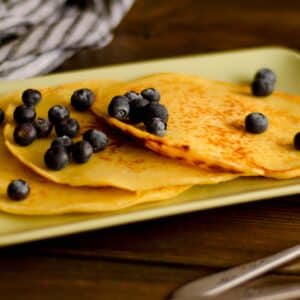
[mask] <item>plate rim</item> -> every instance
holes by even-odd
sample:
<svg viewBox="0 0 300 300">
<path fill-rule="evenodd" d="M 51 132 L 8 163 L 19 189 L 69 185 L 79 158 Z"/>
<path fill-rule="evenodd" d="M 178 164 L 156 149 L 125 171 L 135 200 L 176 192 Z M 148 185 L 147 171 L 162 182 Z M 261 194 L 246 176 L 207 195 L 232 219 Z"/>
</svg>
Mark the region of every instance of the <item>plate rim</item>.
<svg viewBox="0 0 300 300">
<path fill-rule="evenodd" d="M 49 238 L 57 237 L 99 229 L 154 219 L 207 209 L 211 209 L 250 202 L 267 200 L 273 197 L 289 196 L 300 192 L 300 184 L 292 184 L 286 186 L 266 188 L 248 192 L 236 193 L 223 196 L 210 197 L 200 201 L 195 200 L 193 201 L 176 203 L 169 205 L 126 212 L 122 214 L 122 220 L 117 220 L 120 216 L 118 210 L 118 214 L 97 218 L 96 214 L 92 219 L 76 221 L 71 221 L 70 223 L 45 226 L 14 233 L 0 234 L 0 247 L 4 247 Z M 5 84 L 11 86 L 33 82 L 41 80 L 50 80 L 55 77 L 60 78 L 66 76 L 78 75 L 83 73 L 87 74 L 108 69 L 136 66 L 146 64 L 165 62 L 179 60 L 201 58 L 207 58 L 222 55 L 231 55 L 237 53 L 241 54 L 245 53 L 270 51 L 278 54 L 291 56 L 300 60 L 300 54 L 296 51 L 289 48 L 278 46 L 268 46 L 266 47 L 259 47 L 247 48 L 224 51 L 177 56 L 169 58 L 164 58 L 112 65 L 100 67 L 56 73 L 23 80 L 11 81 L 1 81 L 0 85 Z M 218 202 L 225 199 L 226 204 L 218 205 Z M 146 210 L 147 214 L 144 215 Z"/>
<path fill-rule="evenodd" d="M 129 212 L 122 214 L 123 221 L 118 221 L 119 214 L 105 217 L 88 219 L 89 220 L 75 221 L 67 224 L 51 225 L 36 229 L 27 230 L 19 233 L 12 233 L 0 236 L 0 248 L 6 246 L 19 244 L 48 238 L 61 237 L 66 235 L 79 233 L 112 227 L 143 221 L 178 215 L 195 211 L 206 210 L 238 204 L 243 204 L 251 202 L 262 201 L 267 200 L 275 196 L 270 193 L 276 193 L 276 198 L 283 196 L 290 196 L 300 192 L 300 184 L 292 184 L 283 187 L 265 188 L 249 192 L 236 193 L 223 196 L 206 198 L 205 200 L 176 203 L 169 206 L 157 207 Z M 217 205 L 219 201 L 226 199 L 226 203 L 219 206 Z M 142 215 L 147 210 L 147 216 Z M 101 224 L 104 223 L 110 221 L 110 224 Z M 204 202 L 207 206 L 202 206 Z"/>
</svg>

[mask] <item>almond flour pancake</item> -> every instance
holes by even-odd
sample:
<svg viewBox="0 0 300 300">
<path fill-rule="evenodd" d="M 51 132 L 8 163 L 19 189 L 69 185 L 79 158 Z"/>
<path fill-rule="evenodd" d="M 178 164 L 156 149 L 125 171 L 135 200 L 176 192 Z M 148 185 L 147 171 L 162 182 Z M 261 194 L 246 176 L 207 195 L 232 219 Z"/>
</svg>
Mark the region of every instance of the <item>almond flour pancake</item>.
<svg viewBox="0 0 300 300">
<path fill-rule="evenodd" d="M 115 188 L 87 188 L 83 187 L 79 188 L 61 185 L 53 183 L 35 174 L 28 168 L 27 168 L 11 155 L 4 145 L 4 141 L 2 133 L 0 132 L 0 211 L 22 215 L 52 215 L 66 213 L 92 213 L 119 210 L 143 203 L 167 199 L 174 197 L 189 188 L 191 186 L 176 186 L 139 192 L 131 192 Z M 14 201 L 9 199 L 6 194 L 6 189 L 12 179 L 23 179 L 30 185 L 31 191 L 28 197 L 22 201 Z M 3 98 L 0 105 L 3 110 L 9 102 L 11 104 L 12 99 L 7 98 L 6 102 Z"/>
<path fill-rule="evenodd" d="M 138 145 L 120 132 L 115 132 L 110 128 L 101 123 L 95 115 L 90 112 L 77 112 L 70 106 L 70 98 L 74 90 L 81 88 L 89 88 L 94 91 L 98 90 L 98 95 L 116 83 L 110 81 L 100 80 L 95 82 L 78 83 L 54 88 L 40 89 L 43 98 L 36 108 L 38 117 L 47 117 L 47 113 L 50 107 L 59 104 L 67 106 L 71 113 L 71 117 L 77 119 L 81 126 L 81 133 L 91 128 L 101 129 L 107 133 L 110 141 L 109 146 L 102 152 L 94 153 L 91 159 L 86 164 L 77 164 L 72 162 L 64 169 L 57 171 L 49 170 L 44 163 L 44 154 L 49 147 L 55 136 L 54 131 L 50 137 L 38 139 L 32 144 L 26 147 L 17 145 L 12 137 L 15 126 L 12 116 L 15 105 L 10 105 L 6 112 L 8 120 L 4 128 L 5 145 L 8 149 L 17 159 L 36 173 L 53 182 L 73 186 L 100 187 L 106 186 L 115 187 L 131 191 L 137 192 L 176 186 L 200 184 L 212 184 L 233 179 L 236 175 L 226 172 L 206 171 L 159 155 Z M 12 94 L 9 98 L 14 102 L 21 97 Z"/>
<path fill-rule="evenodd" d="M 71 187 L 53 183 L 35 174 L 29 169 L 24 166 L 18 161 L 8 152 L 3 143 L 3 137 L 1 133 L 0 138 L 0 161 L 1 165 L 0 172 L 0 210 L 5 212 L 22 215 L 50 215 L 66 213 L 92 213 L 118 210 L 130 207 L 138 204 L 155 201 L 169 199 L 187 190 L 190 186 L 176 186 L 139 192 L 131 192 L 115 188 L 101 188 Z M 9 199 L 6 194 L 7 187 L 11 180 L 20 178 L 24 180 L 30 185 L 31 191 L 29 195 L 25 200 L 19 201 L 14 201 Z"/>
<path fill-rule="evenodd" d="M 294 149 L 293 144 L 294 135 L 300 130 L 300 97 L 278 92 L 268 97 L 262 98 L 253 97 L 250 93 L 250 87 L 236 84 L 203 79 L 195 76 L 190 76 L 171 73 L 163 73 L 142 78 L 126 83 L 121 83 L 106 91 L 105 95 L 99 93 L 92 109 L 99 116 L 106 119 L 108 123 L 143 142 L 145 146 L 162 155 L 183 160 L 188 163 L 198 166 L 235 172 L 247 175 L 262 175 L 275 178 L 292 178 L 300 175 L 300 152 Z M 167 107 L 169 114 L 168 126 L 166 136 L 160 137 L 146 132 L 143 125 L 134 126 L 110 117 L 106 111 L 113 96 L 120 95 L 132 90 L 137 92 L 150 87 L 157 89 L 161 95 L 161 103 Z M 245 131 L 244 122 L 246 115 L 252 112 L 260 112 L 267 116 L 269 124 L 267 131 L 261 134 L 252 134 Z"/>
</svg>

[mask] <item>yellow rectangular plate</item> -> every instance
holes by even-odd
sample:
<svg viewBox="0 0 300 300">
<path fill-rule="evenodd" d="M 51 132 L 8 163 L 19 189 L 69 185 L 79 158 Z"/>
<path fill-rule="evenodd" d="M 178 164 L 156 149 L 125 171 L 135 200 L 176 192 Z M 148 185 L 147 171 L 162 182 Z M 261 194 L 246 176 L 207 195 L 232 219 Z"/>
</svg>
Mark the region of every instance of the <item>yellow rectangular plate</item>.
<svg viewBox="0 0 300 300">
<path fill-rule="evenodd" d="M 244 178 L 221 184 L 210 186 L 195 187 L 176 198 L 158 203 L 137 206 L 133 208 L 112 213 L 81 215 L 68 215 L 45 217 L 35 217 L 17 216 L 0 213 L 0 246 L 4 246 L 79 232 L 133 222 L 188 212 L 282 196 L 300 193 L 300 179 L 283 181 L 258 178 Z M 3 93 L 22 88 L 55 85 L 70 82 L 96 78 L 131 79 L 142 75 L 167 71 L 181 72 L 200 75 L 210 78 L 236 82 L 250 82 L 256 70 L 262 67 L 271 67 L 278 76 L 278 89 L 300 94 L 300 56 L 291 50 L 279 48 L 261 48 L 255 49 L 205 55 L 201 55 L 152 61 L 80 71 L 42 77 L 15 82 L 4 82 L 0 84 L 0 91 Z"/>
</svg>

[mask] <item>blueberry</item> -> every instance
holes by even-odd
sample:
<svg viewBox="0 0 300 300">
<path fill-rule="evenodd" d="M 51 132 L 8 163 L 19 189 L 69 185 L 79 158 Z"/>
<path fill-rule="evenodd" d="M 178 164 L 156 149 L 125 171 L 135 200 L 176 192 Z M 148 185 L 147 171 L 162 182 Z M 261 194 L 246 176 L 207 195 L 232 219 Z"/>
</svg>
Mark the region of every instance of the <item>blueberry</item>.
<svg viewBox="0 0 300 300">
<path fill-rule="evenodd" d="M 161 119 L 157 118 L 152 118 L 154 119 L 149 120 L 145 125 L 147 131 L 158 136 L 163 137 L 166 133 L 166 123 L 164 123 Z"/>
<path fill-rule="evenodd" d="M 0 107 L 0 125 L 4 122 L 5 118 L 5 113 L 4 112 Z"/>
<path fill-rule="evenodd" d="M 151 88 L 146 88 L 148 89 L 144 89 L 141 93 L 142 97 L 150 101 L 151 102 L 159 102 L 160 100 L 160 95 L 159 91 L 155 90 L 157 89 Z"/>
<path fill-rule="evenodd" d="M 26 199 L 30 192 L 30 187 L 27 182 L 21 179 L 17 179 L 12 181 L 11 181 L 7 188 L 7 194 L 10 199 L 15 200 L 21 200 Z"/>
<path fill-rule="evenodd" d="M 13 116 L 15 121 L 19 124 L 28 122 L 32 122 L 35 119 L 36 115 L 35 108 L 32 106 L 27 106 L 23 104 L 21 105 L 20 105 L 15 108 Z"/>
<path fill-rule="evenodd" d="M 49 148 L 46 152 L 44 156 L 44 161 L 47 167 L 52 170 L 60 170 L 64 168 L 69 162 L 69 158 L 67 153 L 64 147 L 60 146 L 56 146 Z"/>
<path fill-rule="evenodd" d="M 108 139 L 106 135 L 106 134 L 99 130 L 94 129 L 90 129 L 83 134 L 83 139 L 87 141 L 92 145 L 94 153 L 104 150 L 107 147 L 108 143 Z"/>
<path fill-rule="evenodd" d="M 299 132 L 294 136 L 294 140 L 293 142 L 295 149 L 300 150 L 300 132 Z"/>
<path fill-rule="evenodd" d="M 41 100 L 42 97 L 40 92 L 38 90 L 32 89 L 28 89 L 24 91 L 22 95 L 22 100 L 25 105 L 30 106 L 34 106 L 38 104 Z"/>
<path fill-rule="evenodd" d="M 140 94 L 134 91 L 129 91 L 131 92 L 127 92 L 127 93 L 123 95 L 129 99 L 129 103 L 130 102 L 134 100 L 139 100 L 143 99 L 143 96 Z"/>
<path fill-rule="evenodd" d="M 91 90 L 87 89 L 79 89 L 72 94 L 71 99 L 71 104 L 74 108 L 75 110 L 80 111 L 85 111 L 89 109 L 93 103 L 95 99 L 95 95 L 94 94 Z"/>
<path fill-rule="evenodd" d="M 80 129 L 80 125 L 78 121 L 72 118 L 70 118 L 57 123 L 56 122 L 55 129 L 57 136 L 64 136 L 64 135 L 68 136 L 72 138 L 78 135 Z"/>
<path fill-rule="evenodd" d="M 268 121 L 267 117 L 263 114 L 258 112 L 254 112 L 247 115 L 245 121 L 245 127 L 247 132 L 254 133 L 256 134 L 261 133 L 267 130 L 268 125 Z"/>
<path fill-rule="evenodd" d="M 274 82 L 273 84 L 272 82 L 265 80 L 267 79 L 258 79 L 253 81 L 251 86 L 253 95 L 259 97 L 263 97 L 268 96 L 272 94 L 275 88 Z"/>
<path fill-rule="evenodd" d="M 48 137 L 52 130 L 52 124 L 49 120 L 42 118 L 36 118 L 38 119 L 34 120 L 33 124 L 37 132 L 37 137 L 40 138 Z"/>
<path fill-rule="evenodd" d="M 161 104 L 154 102 L 155 103 L 150 103 L 145 109 L 145 122 L 147 122 L 147 120 L 150 120 L 154 118 L 158 118 L 162 120 L 163 122 L 167 123 L 169 115 L 167 110 L 165 106 Z"/>
<path fill-rule="evenodd" d="M 72 139 L 68 136 L 64 135 L 65 136 L 61 136 L 54 139 L 51 144 L 51 147 L 60 146 L 64 148 L 69 153 L 71 150 L 73 143 Z"/>
<path fill-rule="evenodd" d="M 19 145 L 24 146 L 30 145 L 37 137 L 37 132 L 33 124 L 31 123 L 21 123 L 23 124 L 19 124 L 15 129 L 13 134 L 15 142 Z"/>
<path fill-rule="evenodd" d="M 129 114 L 130 108 L 128 98 L 124 96 L 115 96 L 111 101 L 108 107 L 108 112 L 110 116 L 122 121 L 127 120 Z"/>
<path fill-rule="evenodd" d="M 271 70 L 267 68 L 262 68 L 264 69 L 260 69 L 256 74 L 255 73 L 254 80 L 251 87 L 252 89 L 252 94 L 255 96 L 262 97 L 267 96 L 273 93 L 274 89 L 275 89 L 276 77 L 275 73 Z"/>
<path fill-rule="evenodd" d="M 136 124 L 141 122 L 144 120 L 144 116 L 145 108 L 148 106 L 149 102 L 149 101 L 143 98 L 141 99 L 137 99 L 130 102 L 130 109 L 129 118 L 130 122 Z"/>
<path fill-rule="evenodd" d="M 64 120 L 68 118 L 70 114 L 68 109 L 64 106 L 60 105 L 56 105 L 49 109 L 48 113 L 48 117 L 51 123 L 55 124 Z"/>
<path fill-rule="evenodd" d="M 254 80 L 266 80 L 271 83 L 275 84 L 277 79 L 276 76 L 276 74 L 271 70 L 267 68 L 263 68 L 263 69 L 258 70 L 255 75 Z"/>
<path fill-rule="evenodd" d="M 82 141 L 80 141 L 74 144 L 72 148 L 72 156 L 74 161 L 78 163 L 84 163 L 88 161 L 91 157 L 93 153 L 93 149 L 92 145 L 88 142 L 84 140 Z"/>
</svg>

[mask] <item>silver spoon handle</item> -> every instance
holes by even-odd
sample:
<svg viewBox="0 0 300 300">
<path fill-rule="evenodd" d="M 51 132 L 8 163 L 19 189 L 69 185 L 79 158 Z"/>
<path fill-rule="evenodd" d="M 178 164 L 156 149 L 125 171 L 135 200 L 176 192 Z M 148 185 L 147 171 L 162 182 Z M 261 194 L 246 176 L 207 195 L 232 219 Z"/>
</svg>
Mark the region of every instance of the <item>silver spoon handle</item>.
<svg viewBox="0 0 300 300">
<path fill-rule="evenodd" d="M 221 272 L 192 282 L 177 290 L 174 295 L 176 300 L 180 298 L 180 297 L 188 294 L 191 296 L 214 296 L 219 294 L 244 283 L 269 271 L 279 267 L 295 259 L 300 256 L 300 245 L 284 250 L 278 253 L 262 259 L 230 269 L 230 270 Z"/>
<path fill-rule="evenodd" d="M 216 296 L 202 296 L 190 298 L 186 298 L 183 300 L 244 300 L 293 300 L 300 299 L 300 283 L 298 284 L 287 284 L 281 285 L 283 284 L 273 286 L 252 288 L 248 288 L 234 289 L 226 293 Z"/>
<path fill-rule="evenodd" d="M 286 300 L 299 299 L 300 295 L 300 283 L 298 284 L 289 284 L 274 286 L 273 287 L 261 288 L 245 290 L 246 293 L 245 298 L 241 298 L 244 300 Z"/>
</svg>

